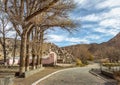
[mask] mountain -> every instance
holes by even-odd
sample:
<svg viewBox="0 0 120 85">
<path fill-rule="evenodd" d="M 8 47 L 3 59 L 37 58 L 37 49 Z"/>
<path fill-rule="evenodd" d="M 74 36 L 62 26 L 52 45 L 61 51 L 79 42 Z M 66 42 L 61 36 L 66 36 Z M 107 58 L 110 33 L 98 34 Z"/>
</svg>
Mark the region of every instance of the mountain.
<svg viewBox="0 0 120 85">
<path fill-rule="evenodd" d="M 101 43 L 104 44 L 107 46 L 112 46 L 116 48 L 120 49 L 120 33 L 118 33 L 115 37 L 111 39 L 107 42 L 105 43 Z"/>
<path fill-rule="evenodd" d="M 87 44 L 80 44 L 74 45 L 63 47 L 61 48 L 64 49 L 65 49 L 69 51 L 70 52 L 72 52 L 73 56 L 76 56 L 76 54 L 79 54 L 77 53 L 81 51 L 77 51 L 77 50 L 85 48 L 93 55 L 97 58 L 98 58 L 98 56 L 102 55 L 100 54 L 104 55 L 101 53 L 106 53 L 104 52 L 110 48 L 108 47 L 113 47 L 120 50 L 120 34 L 119 32 L 116 36 L 109 40 L 109 41 L 98 44 L 97 43 Z"/>
</svg>

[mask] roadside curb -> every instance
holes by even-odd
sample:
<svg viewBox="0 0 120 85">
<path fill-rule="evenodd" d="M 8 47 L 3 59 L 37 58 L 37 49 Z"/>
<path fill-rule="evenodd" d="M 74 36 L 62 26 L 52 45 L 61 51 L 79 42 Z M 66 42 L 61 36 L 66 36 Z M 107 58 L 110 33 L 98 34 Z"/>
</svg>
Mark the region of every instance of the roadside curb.
<svg viewBox="0 0 120 85">
<path fill-rule="evenodd" d="M 107 81 L 107 79 L 106 79 L 94 72 L 90 70 L 89 73 L 90 73 L 104 80 L 105 81 Z"/>
<path fill-rule="evenodd" d="M 112 79 L 107 79 L 103 77 L 91 70 L 90 69 L 89 73 L 93 74 L 93 75 L 98 77 L 105 81 L 106 82 L 110 83 L 110 85 L 118 85 L 118 82 L 116 80 Z M 109 85 L 109 84 L 108 83 L 108 85 Z"/>
<path fill-rule="evenodd" d="M 75 69 L 79 67 L 73 67 L 75 68 L 70 68 L 59 70 L 47 75 L 47 76 L 44 77 L 33 83 L 32 84 L 32 85 L 36 85 L 40 82 L 44 80 L 53 75 L 60 72 L 71 69 Z"/>
</svg>

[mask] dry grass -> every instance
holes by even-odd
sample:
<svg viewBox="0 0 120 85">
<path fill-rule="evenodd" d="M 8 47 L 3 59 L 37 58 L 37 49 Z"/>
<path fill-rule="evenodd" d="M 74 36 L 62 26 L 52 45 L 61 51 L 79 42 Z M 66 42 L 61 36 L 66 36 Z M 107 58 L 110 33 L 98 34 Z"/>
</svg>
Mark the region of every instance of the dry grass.
<svg viewBox="0 0 120 85">
<path fill-rule="evenodd" d="M 102 63 L 102 65 L 107 67 L 112 66 L 112 67 L 116 66 L 120 66 L 120 63 Z"/>
<path fill-rule="evenodd" d="M 114 78 L 118 81 L 118 85 L 120 85 L 120 72 L 114 72 Z"/>
<path fill-rule="evenodd" d="M 46 68 L 40 72 L 33 75 L 27 78 L 15 78 L 14 81 L 14 85 L 30 85 L 34 82 L 43 77 L 49 74 L 59 70 L 64 68 L 56 67 L 48 67 Z"/>
</svg>

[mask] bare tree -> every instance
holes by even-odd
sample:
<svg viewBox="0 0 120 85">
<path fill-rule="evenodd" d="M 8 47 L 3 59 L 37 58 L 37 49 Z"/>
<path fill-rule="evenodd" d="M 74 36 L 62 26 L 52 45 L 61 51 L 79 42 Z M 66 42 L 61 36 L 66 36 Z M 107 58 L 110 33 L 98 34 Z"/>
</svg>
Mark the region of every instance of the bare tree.
<svg viewBox="0 0 120 85">
<path fill-rule="evenodd" d="M 40 14 L 45 11 L 57 2 L 60 0 L 51 0 L 53 1 L 49 0 L 44 1 L 42 0 L 34 0 L 36 1 L 30 0 L 3 0 L 4 4 L 4 9 L 7 14 L 8 14 L 15 29 L 20 36 L 21 38 L 21 45 L 20 60 L 20 75 L 22 75 L 25 71 L 25 65 L 26 51 L 26 47 L 27 39 L 26 41 L 27 35 L 27 34 L 30 30 L 31 29 L 32 29 L 33 24 L 31 22 L 34 17 L 35 16 L 39 14 Z"/>
<path fill-rule="evenodd" d="M 84 45 L 72 45 L 74 46 L 67 47 L 64 49 L 68 49 L 69 53 L 70 51 L 71 53 L 74 57 L 76 59 L 80 59 L 81 60 L 83 64 L 87 64 L 87 61 L 92 55 L 89 51 L 87 47 Z"/>
<path fill-rule="evenodd" d="M 40 25 L 39 27 L 41 28 L 41 26 L 44 28 L 48 28 L 57 26 L 58 28 L 59 26 L 65 28 L 67 27 L 64 25 L 68 24 L 66 25 L 72 24 L 72 21 L 68 18 L 67 13 L 67 11 L 69 11 L 74 8 L 74 6 L 72 2 L 72 0 L 66 0 L 68 1 L 60 0 L 3 0 L 4 4 L 4 11 L 8 14 L 11 21 L 12 22 L 15 29 L 18 34 L 20 35 L 21 39 L 21 44 L 20 61 L 20 75 L 22 75 L 25 71 L 25 60 L 28 60 L 26 59 L 27 41 L 28 41 L 27 39 L 29 36 L 30 30 L 31 32 L 33 28 L 37 26 L 35 25 Z M 45 16 L 51 16 L 51 19 L 49 19 Z M 66 22 L 63 20 L 67 20 L 67 23 L 64 23 L 60 21 L 62 21 Z M 49 22 L 49 24 L 48 25 L 44 24 L 44 22 L 47 23 Z M 53 15 L 54 19 L 52 19 L 52 17 Z M 50 21 L 51 20 L 52 20 L 52 22 L 51 24 Z M 56 15 L 57 18 L 55 18 Z M 38 23 L 40 24 L 35 24 Z M 71 29 L 66 29 L 69 30 Z M 56 22 L 57 20 L 57 24 Z M 60 22 L 58 22 L 59 20 Z M 65 5 L 66 4 L 68 5 Z M 37 18 L 39 19 L 36 19 Z M 45 21 L 46 19 L 46 22 Z M 74 24 L 73 25 L 74 27 Z"/>
<path fill-rule="evenodd" d="M 120 50 L 114 47 L 106 47 L 105 52 L 106 56 L 109 60 L 111 62 L 118 62 L 120 59 Z"/>
<path fill-rule="evenodd" d="M 37 48 L 36 47 L 35 45 L 34 48 L 39 49 L 36 51 L 38 51 L 37 58 L 37 62 L 38 68 L 40 63 L 41 65 L 42 50 L 42 46 L 44 38 L 44 33 L 46 30 L 53 29 L 53 27 L 60 27 L 64 29 L 69 31 L 73 29 L 70 28 L 75 28 L 76 26 L 76 24 L 66 16 L 67 13 L 65 12 L 67 12 L 74 8 L 74 4 L 70 2 L 68 3 L 64 3 L 64 0 L 62 3 L 61 1 L 58 5 L 54 6 L 50 9 L 49 9 L 45 12 L 40 15 L 38 15 L 34 18 L 32 22 L 34 22 L 34 23 L 36 26 L 35 31 L 36 29 L 38 33 L 37 34 L 37 38 L 35 39 L 39 39 L 37 41 L 35 40 L 33 41 L 39 42 L 39 46 L 37 46 Z M 41 23 L 41 18 L 38 17 L 42 17 L 43 20 L 42 21 Z M 36 43 L 34 42 L 33 42 L 34 44 Z"/>
<path fill-rule="evenodd" d="M 77 54 L 78 58 L 83 62 L 81 63 L 87 64 L 87 60 L 91 55 L 91 54 L 85 46 L 82 46 L 78 49 L 75 50 L 78 51 Z"/>
<path fill-rule="evenodd" d="M 9 26 L 9 21 L 7 15 L 1 11 L 0 18 L 0 36 L 1 34 L 0 42 L 1 46 L 2 45 L 4 57 L 4 64 L 6 64 L 6 60 L 7 56 L 6 51 L 7 53 L 6 46 L 6 37 L 8 33 L 9 32 L 13 29 Z"/>
<path fill-rule="evenodd" d="M 14 39 L 13 52 L 13 66 L 15 62 L 16 53 L 17 45 L 17 38 L 18 36 L 17 32 Z"/>
<path fill-rule="evenodd" d="M 58 4 L 54 6 L 50 9 L 47 10 L 47 12 L 43 12 L 45 13 L 41 16 L 45 17 L 42 22 L 42 23 L 39 24 L 39 19 L 37 19 L 37 16 L 35 20 L 34 20 L 39 27 L 39 37 L 40 35 L 39 40 L 40 44 L 39 53 L 40 61 L 39 61 L 41 65 L 42 51 L 42 47 L 44 39 L 45 32 L 48 30 L 54 29 L 54 27 L 60 27 L 64 30 L 70 31 L 69 32 L 74 30 L 74 28 L 76 28 L 77 23 L 73 22 L 73 20 L 69 19 L 67 15 L 67 12 L 74 8 L 75 7 L 75 3 L 74 5 L 71 0 L 68 1 L 70 2 L 65 2 L 64 0 L 60 0 L 62 1 Z"/>
</svg>

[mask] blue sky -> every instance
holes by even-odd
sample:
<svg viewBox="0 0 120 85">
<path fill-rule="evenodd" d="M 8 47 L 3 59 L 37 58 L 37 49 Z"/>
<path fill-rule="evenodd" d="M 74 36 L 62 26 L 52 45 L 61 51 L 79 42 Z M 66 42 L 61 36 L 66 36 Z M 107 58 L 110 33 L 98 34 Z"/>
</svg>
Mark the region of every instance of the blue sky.
<svg viewBox="0 0 120 85">
<path fill-rule="evenodd" d="M 75 3 L 77 3 L 77 8 L 72 11 L 73 12 L 69 14 L 71 18 L 80 22 L 81 23 L 81 27 L 77 28 L 79 30 L 75 31 L 71 34 L 66 31 L 60 30 L 59 28 L 53 31 L 50 31 L 48 35 L 47 34 L 48 40 L 48 41 L 54 43 L 59 46 L 65 46 L 79 44 L 99 43 L 105 42 L 109 40 L 114 37 L 114 36 L 120 32 L 120 0 L 75 0 Z"/>
</svg>

